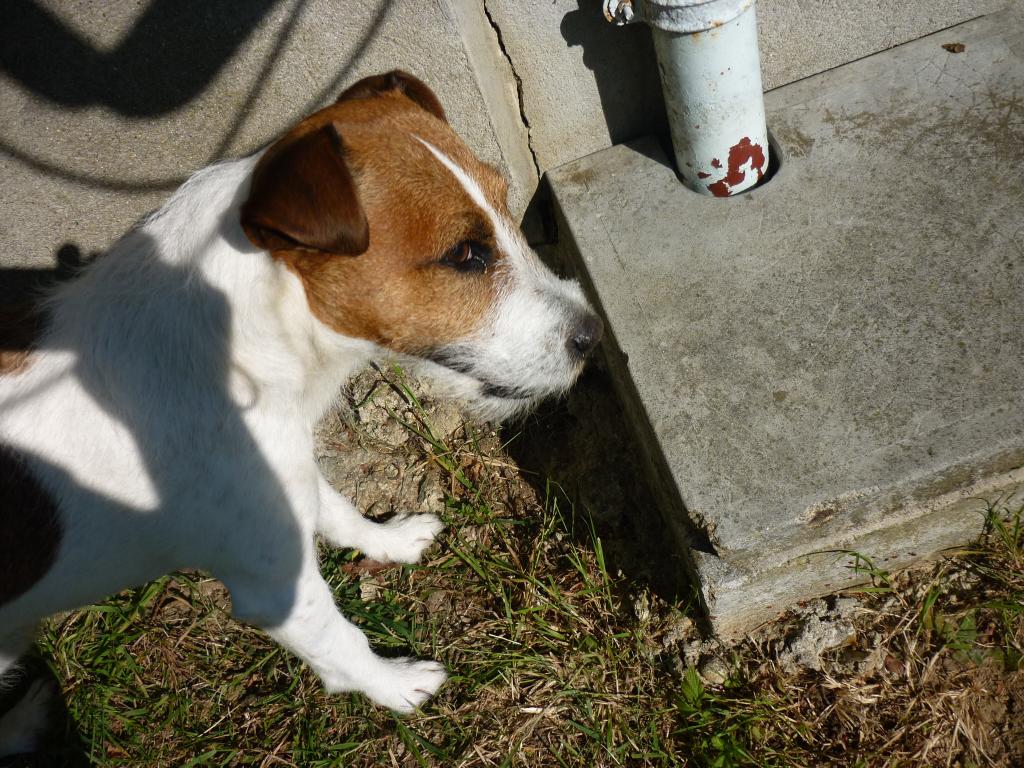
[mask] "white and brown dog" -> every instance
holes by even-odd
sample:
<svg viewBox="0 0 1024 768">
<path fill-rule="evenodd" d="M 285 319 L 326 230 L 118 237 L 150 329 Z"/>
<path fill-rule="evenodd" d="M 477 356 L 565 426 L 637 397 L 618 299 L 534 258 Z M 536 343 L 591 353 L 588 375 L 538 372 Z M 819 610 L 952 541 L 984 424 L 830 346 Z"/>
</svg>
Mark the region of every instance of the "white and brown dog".
<svg viewBox="0 0 1024 768">
<path fill-rule="evenodd" d="M 307 663 L 330 691 L 361 691 L 376 703 L 404 712 L 421 705 L 446 679 L 438 662 L 383 658 L 373 653 L 364 634 L 340 614 L 317 566 L 314 535 L 385 561 L 414 562 L 443 527 L 437 517 L 411 513 L 380 524 L 366 519 L 322 478 L 313 455 L 313 425 L 336 399 L 341 383 L 369 358 L 386 353 L 412 362 L 484 417 L 504 418 L 572 385 L 602 329 L 577 284 L 556 278 L 529 248 L 506 210 L 506 184 L 497 171 L 476 159 L 452 130 L 435 95 L 415 77 L 397 72 L 362 80 L 262 152 L 197 172 L 165 205 L 47 301 L 37 339 L 0 351 L 0 673 L 24 652 L 40 619 L 183 567 L 206 569 L 229 587 L 235 616 L 258 625 Z"/>
</svg>

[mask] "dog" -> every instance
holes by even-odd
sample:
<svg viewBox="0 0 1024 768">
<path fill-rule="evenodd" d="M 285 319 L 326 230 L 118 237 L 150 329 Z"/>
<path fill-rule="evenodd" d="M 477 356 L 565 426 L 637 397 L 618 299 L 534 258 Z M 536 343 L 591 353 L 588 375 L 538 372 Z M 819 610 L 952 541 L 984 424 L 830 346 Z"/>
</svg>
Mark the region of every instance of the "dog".
<svg viewBox="0 0 1024 768">
<path fill-rule="evenodd" d="M 26 651 L 39 620 L 184 567 L 204 569 L 226 584 L 236 618 L 260 627 L 314 670 L 329 692 L 360 691 L 377 704 L 405 714 L 422 705 L 447 679 L 441 663 L 376 655 L 362 632 L 343 617 L 318 569 L 314 535 L 382 561 L 415 563 L 443 526 L 430 514 L 402 514 L 380 524 L 365 518 L 322 477 L 313 455 L 313 427 L 338 396 L 345 379 L 370 359 L 384 355 L 411 364 L 484 419 L 506 419 L 571 386 L 603 331 L 577 282 L 556 278 L 529 247 L 506 208 L 507 184 L 498 171 L 478 160 L 454 132 L 436 95 L 415 76 L 396 71 L 359 81 L 261 152 L 200 170 L 108 252 L 46 298 L 34 338 L 0 354 L 0 674 Z"/>
</svg>

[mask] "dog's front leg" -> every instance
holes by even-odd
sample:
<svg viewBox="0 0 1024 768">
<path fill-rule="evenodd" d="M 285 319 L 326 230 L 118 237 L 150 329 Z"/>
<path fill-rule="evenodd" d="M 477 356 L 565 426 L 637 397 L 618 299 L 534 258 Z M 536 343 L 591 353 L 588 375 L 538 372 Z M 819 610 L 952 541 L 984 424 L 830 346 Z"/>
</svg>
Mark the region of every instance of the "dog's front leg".
<svg viewBox="0 0 1024 768">
<path fill-rule="evenodd" d="M 415 563 L 443 528 L 443 524 L 436 516 L 429 514 L 409 514 L 399 515 L 383 523 L 378 523 L 364 517 L 355 506 L 330 486 L 326 479 L 318 473 L 318 486 L 320 502 L 320 509 L 317 529 L 335 546 L 357 548 L 372 559 L 384 562 Z"/>
<path fill-rule="evenodd" d="M 446 673 L 440 663 L 406 658 L 383 658 L 373 652 L 365 635 L 339 612 L 329 587 L 318 571 L 311 545 L 304 555 L 302 567 L 294 582 L 284 583 L 273 574 L 262 576 L 253 573 L 224 579 L 232 595 L 233 612 L 238 618 L 260 626 L 279 643 L 305 661 L 321 679 L 329 692 L 360 691 L 376 703 L 400 712 L 410 712 L 424 703 L 445 681 Z"/>
</svg>

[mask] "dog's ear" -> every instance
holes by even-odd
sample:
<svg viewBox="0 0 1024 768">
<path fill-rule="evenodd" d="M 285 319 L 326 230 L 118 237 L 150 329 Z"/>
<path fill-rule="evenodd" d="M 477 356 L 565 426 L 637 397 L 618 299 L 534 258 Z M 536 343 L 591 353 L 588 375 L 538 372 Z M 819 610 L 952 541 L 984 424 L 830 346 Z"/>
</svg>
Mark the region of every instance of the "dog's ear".
<svg viewBox="0 0 1024 768">
<path fill-rule="evenodd" d="M 241 209 L 241 224 L 249 240 L 258 247 L 268 250 L 313 250 L 341 254 L 356 255 L 366 251 L 369 244 L 368 223 L 350 171 L 345 161 L 343 143 L 335 127 L 330 124 L 302 136 L 258 164 L 254 173 L 248 198 Z"/>
<path fill-rule="evenodd" d="M 438 98 L 428 86 L 416 77 L 400 70 L 394 70 L 385 74 L 364 78 L 346 89 L 337 99 L 337 103 L 349 100 L 369 98 L 392 91 L 398 91 L 415 103 L 436 117 L 447 122 L 444 110 Z"/>
</svg>

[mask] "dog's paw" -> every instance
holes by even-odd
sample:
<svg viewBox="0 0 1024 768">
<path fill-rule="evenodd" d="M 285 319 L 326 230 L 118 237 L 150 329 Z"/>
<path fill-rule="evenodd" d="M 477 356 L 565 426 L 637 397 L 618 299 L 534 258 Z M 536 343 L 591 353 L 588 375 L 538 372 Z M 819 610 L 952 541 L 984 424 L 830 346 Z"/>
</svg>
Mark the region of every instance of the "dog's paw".
<svg viewBox="0 0 1024 768">
<path fill-rule="evenodd" d="M 444 668 L 440 663 L 433 661 L 424 661 L 407 658 L 382 659 L 382 667 L 379 679 L 374 681 L 373 685 L 364 689 L 364 693 L 375 703 L 403 714 L 408 714 L 420 707 L 437 691 L 447 678 Z"/>
<path fill-rule="evenodd" d="M 414 563 L 418 561 L 423 553 L 431 544 L 444 525 L 436 516 L 427 514 L 399 515 L 384 523 L 377 525 L 371 537 L 359 548 L 371 559 L 385 562 Z"/>
</svg>

